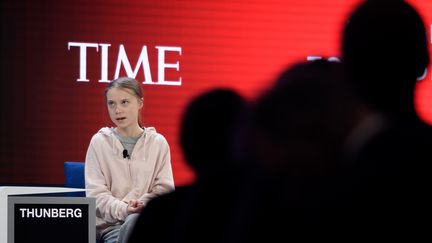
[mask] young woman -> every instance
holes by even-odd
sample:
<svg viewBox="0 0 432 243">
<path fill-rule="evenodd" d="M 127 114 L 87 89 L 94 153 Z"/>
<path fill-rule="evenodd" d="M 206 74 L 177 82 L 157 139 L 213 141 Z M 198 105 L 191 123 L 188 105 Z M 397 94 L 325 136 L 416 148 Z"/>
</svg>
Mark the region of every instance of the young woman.
<svg viewBox="0 0 432 243">
<path fill-rule="evenodd" d="M 110 128 L 106 127 L 102 128 L 91 138 L 86 157 L 85 177 L 87 192 L 87 196 L 96 198 L 96 231 L 99 242 L 110 243 L 122 243 L 126 241 L 132 229 L 138 214 L 150 199 L 158 195 L 165 193 L 174 189 L 174 184 L 170 159 L 169 146 L 165 138 L 152 127 L 143 127 L 140 123 L 140 112 L 143 106 L 143 95 L 139 84 L 135 79 L 124 77 L 111 81 L 105 91 L 105 95 L 108 112 L 111 119 L 115 126 Z"/>
</svg>

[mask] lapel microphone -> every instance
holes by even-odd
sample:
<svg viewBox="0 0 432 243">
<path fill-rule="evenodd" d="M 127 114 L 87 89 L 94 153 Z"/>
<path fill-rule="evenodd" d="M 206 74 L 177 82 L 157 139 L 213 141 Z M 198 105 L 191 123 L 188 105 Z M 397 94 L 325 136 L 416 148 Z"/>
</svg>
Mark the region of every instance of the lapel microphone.
<svg viewBox="0 0 432 243">
<path fill-rule="evenodd" d="M 130 159 L 130 157 L 126 148 L 125 150 L 124 148 L 123 153 L 123 158 L 126 158 Z"/>
</svg>

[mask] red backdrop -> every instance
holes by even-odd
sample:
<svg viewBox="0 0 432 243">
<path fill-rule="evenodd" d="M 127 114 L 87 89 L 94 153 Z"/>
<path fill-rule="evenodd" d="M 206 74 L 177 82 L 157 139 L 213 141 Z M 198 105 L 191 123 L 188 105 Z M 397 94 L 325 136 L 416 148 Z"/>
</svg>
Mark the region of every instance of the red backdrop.
<svg viewBox="0 0 432 243">
<path fill-rule="evenodd" d="M 172 162 L 176 184 L 181 185 L 193 181 L 193 174 L 184 161 L 178 142 L 179 123 L 184 107 L 191 98 L 203 91 L 215 87 L 230 87 L 252 99 L 270 84 L 275 76 L 286 66 L 298 61 L 306 60 L 308 56 L 339 56 L 340 31 L 348 14 L 359 1 L 340 0 L 332 1 L 310 0 L 186 1 L 120 1 L 110 0 L 90 1 L 86 0 L 66 1 L 1 1 L 1 89 L 0 184 L 63 184 L 63 161 L 84 161 L 90 137 L 102 126 L 112 126 L 107 114 L 103 94 L 106 83 L 101 82 L 103 69 L 109 80 L 114 78 L 121 44 L 134 71 L 144 45 L 147 49 L 149 72 L 155 85 L 143 84 L 145 99 L 144 120 L 146 126 L 155 126 L 167 139 L 171 146 Z M 431 77 L 429 73 L 419 84 L 416 98 L 419 115 L 432 124 Z M 423 14 L 429 32 L 432 15 L 432 1 L 412 0 L 413 5 Z M 86 48 L 86 82 L 79 81 L 82 52 L 70 42 L 91 43 L 97 47 Z M 160 85 L 159 62 L 168 64 L 164 70 L 165 80 L 181 80 L 181 85 Z M 180 51 L 165 51 L 165 62 L 158 57 L 159 46 L 173 47 Z M 135 75 L 140 82 L 146 81 L 142 66 Z M 127 75 L 126 68 L 120 68 L 120 75 Z"/>
</svg>

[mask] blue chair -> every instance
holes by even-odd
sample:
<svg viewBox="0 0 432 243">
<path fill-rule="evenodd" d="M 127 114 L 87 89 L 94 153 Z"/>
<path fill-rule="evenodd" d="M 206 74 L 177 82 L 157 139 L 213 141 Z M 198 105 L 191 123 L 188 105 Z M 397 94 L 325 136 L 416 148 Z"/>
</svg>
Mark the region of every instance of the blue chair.
<svg viewBox="0 0 432 243">
<path fill-rule="evenodd" d="M 66 161 L 68 162 L 64 162 L 64 167 L 65 185 L 63 186 L 70 188 L 85 188 L 85 180 L 84 173 L 85 163 L 83 162 L 78 162 Z M 75 192 L 67 194 L 70 196 L 85 197 L 85 192 Z"/>
</svg>

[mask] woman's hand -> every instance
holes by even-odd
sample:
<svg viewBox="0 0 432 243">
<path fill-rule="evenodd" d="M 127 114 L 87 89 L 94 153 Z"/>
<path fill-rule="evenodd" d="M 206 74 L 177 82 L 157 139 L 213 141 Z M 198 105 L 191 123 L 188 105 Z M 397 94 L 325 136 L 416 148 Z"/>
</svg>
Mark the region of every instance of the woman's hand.
<svg viewBox="0 0 432 243">
<path fill-rule="evenodd" d="M 129 201 L 127 209 L 127 213 L 129 214 L 136 213 L 140 213 L 142 209 L 144 206 L 143 202 L 142 202 L 138 200 L 133 199 Z"/>
</svg>

